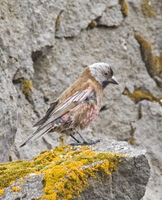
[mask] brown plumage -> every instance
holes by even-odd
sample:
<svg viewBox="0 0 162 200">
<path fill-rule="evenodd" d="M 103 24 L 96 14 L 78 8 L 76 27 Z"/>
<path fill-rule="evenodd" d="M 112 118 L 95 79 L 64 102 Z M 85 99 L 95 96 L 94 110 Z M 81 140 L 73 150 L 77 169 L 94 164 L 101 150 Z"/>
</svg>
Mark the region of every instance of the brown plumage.
<svg viewBox="0 0 162 200">
<path fill-rule="evenodd" d="M 34 126 L 39 126 L 37 130 L 28 137 L 28 138 L 20 147 L 24 146 L 29 141 L 33 138 L 38 138 L 50 131 L 60 132 L 65 132 L 69 134 L 72 138 L 76 140 L 77 144 L 92 144 L 97 141 L 86 142 L 77 130 L 81 130 L 85 128 L 91 124 L 95 120 L 99 113 L 101 107 L 101 103 L 103 96 L 103 89 L 110 83 L 119 84 L 113 75 L 113 72 L 109 65 L 105 63 L 95 63 L 87 67 L 75 82 L 63 92 L 55 102 L 51 104 L 50 108 L 47 111 L 45 116 L 41 120 L 37 122 Z M 80 136 L 83 141 L 82 143 L 74 137 L 73 133 L 77 132 Z"/>
</svg>

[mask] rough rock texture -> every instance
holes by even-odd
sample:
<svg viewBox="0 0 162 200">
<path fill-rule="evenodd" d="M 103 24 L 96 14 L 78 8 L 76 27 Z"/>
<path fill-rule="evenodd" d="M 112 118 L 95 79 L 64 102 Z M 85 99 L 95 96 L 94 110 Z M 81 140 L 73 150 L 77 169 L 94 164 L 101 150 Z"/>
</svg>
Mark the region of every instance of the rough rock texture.
<svg viewBox="0 0 162 200">
<path fill-rule="evenodd" d="M 82 200 L 88 200 L 86 199 L 92 200 L 96 199 L 97 200 L 113 200 L 128 199 L 139 200 L 143 197 L 145 193 L 146 187 L 150 174 L 150 169 L 147 158 L 146 158 L 144 150 L 137 150 L 133 148 L 125 142 L 121 142 L 105 140 L 105 141 L 98 144 L 91 148 L 97 152 L 112 152 L 125 154 L 130 156 L 124 158 L 121 155 L 120 161 L 117 166 L 117 170 L 113 171 L 112 175 L 104 173 L 100 170 L 96 172 L 95 176 L 89 177 L 87 181 L 88 181 L 88 187 L 82 191 L 79 197 L 75 198 L 71 198 L 69 199 Z M 20 179 L 15 182 L 7 188 L 5 190 L 2 196 L 0 196 L 0 200 L 27 199 L 29 200 L 34 199 L 43 195 L 43 174 L 36 175 L 32 174 L 25 177 L 21 183 Z M 96 165 L 102 165 L 106 160 L 100 160 L 100 161 L 93 163 L 89 165 L 85 165 L 82 167 L 83 169 L 92 168 Z M 61 195 L 58 199 L 62 199 Z M 68 189 L 65 186 L 64 190 Z M 15 189 L 18 188 L 18 190 Z"/>
<path fill-rule="evenodd" d="M 162 157 L 161 153 L 162 135 L 162 64 L 162 1 L 154 0 L 140 0 L 136 1 L 132 0 L 124 1 L 110 0 L 78 1 L 70 0 L 44 0 L 40 1 L 30 0 L 19 1 L 15 0 L 11 1 L 1 0 L 0 13 L 0 102 L 0 125 L 1 129 L 0 136 L 0 161 L 5 162 L 18 159 L 30 159 L 48 148 L 52 148 L 60 144 L 62 140 L 58 134 L 54 133 L 50 133 L 32 144 L 20 149 L 19 146 L 22 142 L 32 131 L 32 125 L 44 114 L 50 103 L 56 99 L 61 92 L 76 79 L 86 65 L 101 61 L 109 62 L 114 70 L 115 76 L 120 83 L 120 86 L 111 86 L 106 88 L 102 111 L 100 116 L 88 131 L 87 138 L 98 137 L 104 140 L 105 137 L 128 141 L 137 148 L 141 147 L 146 149 L 151 167 L 151 176 L 144 200 L 160 199 L 162 195 L 161 186 L 162 188 L 161 165 Z M 65 144 L 70 143 L 66 139 Z M 139 91 L 133 95 L 135 90 Z"/>
<path fill-rule="evenodd" d="M 36 199 L 38 197 L 42 196 L 44 194 L 43 191 L 43 174 L 39 175 L 31 174 L 31 175 L 23 179 L 23 183 L 21 185 L 20 182 L 21 179 L 19 179 L 12 184 L 12 185 L 7 188 L 2 196 L 0 196 L 0 199 L 2 200 L 7 199 L 5 200 L 21 199 L 25 199 L 29 200 Z M 17 191 L 16 189 L 17 187 L 18 189 Z M 15 188 L 15 191 L 14 189 Z"/>
</svg>

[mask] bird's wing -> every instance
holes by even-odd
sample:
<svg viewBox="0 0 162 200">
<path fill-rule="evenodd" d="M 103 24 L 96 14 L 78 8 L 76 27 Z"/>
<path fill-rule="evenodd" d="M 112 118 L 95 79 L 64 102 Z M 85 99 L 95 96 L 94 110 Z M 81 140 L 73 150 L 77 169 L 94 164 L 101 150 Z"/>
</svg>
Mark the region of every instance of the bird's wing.
<svg viewBox="0 0 162 200">
<path fill-rule="evenodd" d="M 53 128 L 54 128 L 53 124 L 54 120 L 55 120 L 60 117 L 66 113 L 71 109 L 73 108 L 79 103 L 85 100 L 91 93 L 94 90 L 93 87 L 90 86 L 88 87 L 82 91 L 81 92 L 77 92 L 70 97 L 66 100 L 58 104 L 53 108 L 55 109 L 49 108 L 46 115 L 49 115 L 42 118 L 42 121 L 40 120 L 36 125 L 39 124 L 37 125 L 41 124 L 41 125 L 35 132 L 30 135 L 24 143 L 22 143 L 20 147 L 24 146 L 25 145 L 33 138 L 37 139 L 43 135 L 48 132 Z M 47 117 L 47 120 L 42 124 L 43 119 L 44 120 L 46 119 Z"/>
<path fill-rule="evenodd" d="M 43 124 L 44 124 L 49 117 L 52 111 L 54 110 L 58 103 L 58 101 L 54 101 L 56 102 L 51 103 L 50 107 L 47 111 L 45 116 L 34 125 L 35 128 L 35 126 L 39 126 Z"/>
<path fill-rule="evenodd" d="M 89 86 L 89 87 L 80 92 L 77 92 L 70 97 L 66 100 L 62 102 L 61 102 L 58 104 L 57 105 L 50 113 L 48 117 L 48 118 L 43 125 L 44 127 L 44 125 L 52 122 L 58 118 L 60 117 L 71 109 L 73 108 L 79 103 L 85 100 L 90 94 L 93 90 L 93 87 Z"/>
</svg>

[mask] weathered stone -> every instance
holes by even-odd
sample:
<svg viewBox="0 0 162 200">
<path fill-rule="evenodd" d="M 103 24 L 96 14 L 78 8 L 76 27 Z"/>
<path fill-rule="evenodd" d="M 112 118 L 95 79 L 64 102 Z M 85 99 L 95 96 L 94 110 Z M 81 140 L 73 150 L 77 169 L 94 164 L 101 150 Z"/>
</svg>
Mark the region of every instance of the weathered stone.
<svg viewBox="0 0 162 200">
<path fill-rule="evenodd" d="M 93 137 L 103 139 L 107 137 L 119 140 L 126 140 L 137 147 L 141 146 L 148 151 L 152 174 L 146 193 L 146 200 L 158 199 L 162 196 L 161 189 L 161 153 L 161 142 L 162 138 L 161 131 L 161 107 L 158 103 L 146 101 L 142 101 L 136 104 L 128 97 L 122 94 L 126 87 L 132 93 L 137 88 L 143 88 L 151 93 L 155 98 L 161 98 L 161 86 L 158 86 L 153 78 L 148 74 L 145 63 L 143 62 L 139 44 L 133 34 L 138 34 L 151 44 L 152 50 L 152 56 L 160 58 L 162 46 L 161 41 L 161 26 L 162 16 L 161 11 L 162 5 L 162 1 L 144 1 L 147 3 L 146 7 L 151 9 L 154 13 L 155 17 L 146 15 L 142 7 L 143 1 L 137 1 L 131 0 L 127 1 L 129 11 L 127 17 L 121 16 L 120 5 L 117 0 L 106 1 L 95 0 L 93 1 L 76 1 L 72 0 L 64 1 L 50 0 L 34 1 L 36 0 L 12 1 L 2 0 L 0 8 L 0 27 L 1 31 L 0 40 L 0 121 L 1 128 L 0 137 L 0 162 L 6 162 L 10 160 L 25 159 L 30 159 L 48 148 L 53 148 L 61 143 L 60 135 L 56 133 L 50 133 L 39 140 L 21 149 L 19 147 L 23 140 L 33 131 L 32 126 L 38 119 L 44 115 L 51 102 L 55 100 L 63 90 L 67 88 L 78 76 L 86 65 L 101 61 L 107 62 L 111 63 L 115 76 L 119 82 L 119 86 L 110 87 L 106 87 L 103 105 L 103 109 L 99 117 L 86 132 L 85 136 L 89 139 Z M 33 87 L 32 92 L 27 98 L 22 91 L 23 84 L 19 81 L 22 79 L 31 81 Z M 89 24 L 94 20 L 96 24 L 93 28 L 89 28 Z M 149 114 L 153 107 L 157 114 Z M 99 20 L 103 20 L 103 26 L 98 25 Z M 161 73 L 157 78 L 161 81 Z M 68 138 L 64 144 L 69 144 Z"/>
<path fill-rule="evenodd" d="M 102 166 L 106 161 L 105 159 L 95 162 L 88 165 L 84 165 L 79 169 L 83 169 L 82 174 L 87 173 L 86 170 L 95 169 L 96 165 L 100 168 L 96 168 L 95 175 L 90 176 L 83 182 L 87 181 L 88 183 L 87 187 L 83 189 L 77 198 L 72 198 L 75 192 L 71 194 L 71 198 L 66 196 L 67 199 L 84 200 L 90 199 L 91 200 L 97 199 L 100 200 L 114 200 L 127 199 L 140 200 L 144 196 L 146 187 L 150 174 L 150 168 L 147 159 L 145 155 L 145 151 L 133 149 L 132 147 L 125 142 L 118 142 L 105 139 L 104 141 L 92 147 L 92 149 L 99 153 L 107 152 L 120 153 L 115 155 L 121 159 L 115 168 L 117 168 L 111 172 L 113 174 L 107 173 L 102 170 Z M 31 200 L 40 197 L 44 194 L 43 190 L 44 186 L 43 182 L 44 173 L 36 175 L 35 173 L 27 175 L 25 178 L 20 178 L 11 185 L 5 189 L 3 194 L 0 196 L 0 200 L 26 199 Z M 60 181 L 63 183 L 66 183 L 66 179 L 73 180 L 70 174 L 76 174 L 76 169 L 72 168 L 67 178 L 66 176 Z M 82 152 L 78 146 L 78 150 L 75 148 L 75 155 L 72 148 L 70 153 L 71 157 L 77 155 L 77 151 Z M 48 157 L 43 159 L 43 163 L 50 161 L 50 155 L 46 155 Z M 63 184 L 62 185 L 63 189 L 66 195 L 66 190 L 70 190 Z M 106 167 L 108 173 L 108 171 L 111 165 L 112 160 L 108 160 L 110 164 Z M 87 158 L 81 154 L 80 162 Z M 54 183 L 52 191 L 58 191 L 58 186 L 56 190 Z M 64 152 L 63 157 L 69 158 L 68 154 Z M 77 178 L 82 180 L 81 175 L 78 174 Z M 64 196 L 63 194 L 59 198 L 61 200 Z M 75 168 L 77 164 L 77 158 L 75 162 Z M 60 162 L 56 158 L 56 162 Z M 65 163 L 61 161 L 62 165 Z M 80 184 L 79 187 L 83 187 Z M 125 155 L 127 157 L 122 157 Z M 56 200 L 58 197 L 56 195 Z M 55 162 L 51 160 L 51 162 Z M 72 173 L 72 169 L 74 172 Z"/>
<path fill-rule="evenodd" d="M 162 167 L 161 169 L 162 164 L 162 160 L 158 158 L 162 157 L 161 156 L 161 151 L 160 153 L 159 149 L 162 149 L 162 140 L 161 136 L 162 126 L 162 108 L 159 104 L 155 102 L 150 102 L 144 101 L 140 103 L 141 111 L 141 119 L 135 122 L 134 127 L 135 128 L 134 137 L 136 140 L 136 145 L 139 146 L 143 147 L 147 149 L 147 153 L 149 160 L 150 165 L 152 166 L 151 179 L 151 180 L 148 185 L 149 189 L 147 190 L 146 195 L 151 199 L 159 199 L 161 198 L 161 194 L 156 193 L 152 193 L 151 188 L 154 188 L 156 184 L 156 191 L 161 191 L 161 184 L 162 184 L 161 180 L 161 176 L 158 175 L 161 173 Z M 152 181 L 153 176 L 154 177 L 154 181 Z M 151 130 L 150 127 L 150 123 L 151 125 Z"/>
<path fill-rule="evenodd" d="M 22 182 L 21 183 L 21 179 L 19 179 L 6 189 L 3 195 L 1 197 L 0 195 L 0 200 L 6 199 L 7 200 L 20 199 L 24 199 L 31 200 L 35 199 L 40 196 L 43 195 L 43 174 L 39 175 L 32 174 L 25 178 L 24 178 Z"/>
<path fill-rule="evenodd" d="M 121 5 L 117 5 L 109 8 L 108 6 L 107 8 L 100 19 L 99 18 L 98 25 L 99 25 L 111 27 L 115 27 L 120 25 L 124 19 L 123 20 L 123 15 L 121 11 Z"/>
</svg>

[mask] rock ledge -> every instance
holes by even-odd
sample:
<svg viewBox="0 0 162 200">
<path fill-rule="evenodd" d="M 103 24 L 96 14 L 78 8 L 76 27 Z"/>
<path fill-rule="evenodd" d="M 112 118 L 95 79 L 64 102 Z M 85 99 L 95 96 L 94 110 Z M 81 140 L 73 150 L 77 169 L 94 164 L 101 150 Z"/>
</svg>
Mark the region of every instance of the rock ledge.
<svg viewBox="0 0 162 200">
<path fill-rule="evenodd" d="M 146 187 L 150 174 L 150 169 L 144 150 L 135 150 L 125 142 L 121 142 L 105 140 L 105 141 L 90 147 L 73 147 L 69 146 L 63 147 L 58 147 L 54 150 L 49 150 L 42 153 L 31 161 L 19 161 L 1 164 L 0 167 L 1 180 L 0 200 L 26 199 L 31 200 L 38 198 L 43 199 L 61 199 L 59 200 L 67 199 L 80 200 L 93 199 L 104 200 L 111 199 L 109 200 L 128 199 L 140 200 L 144 196 Z"/>
</svg>

